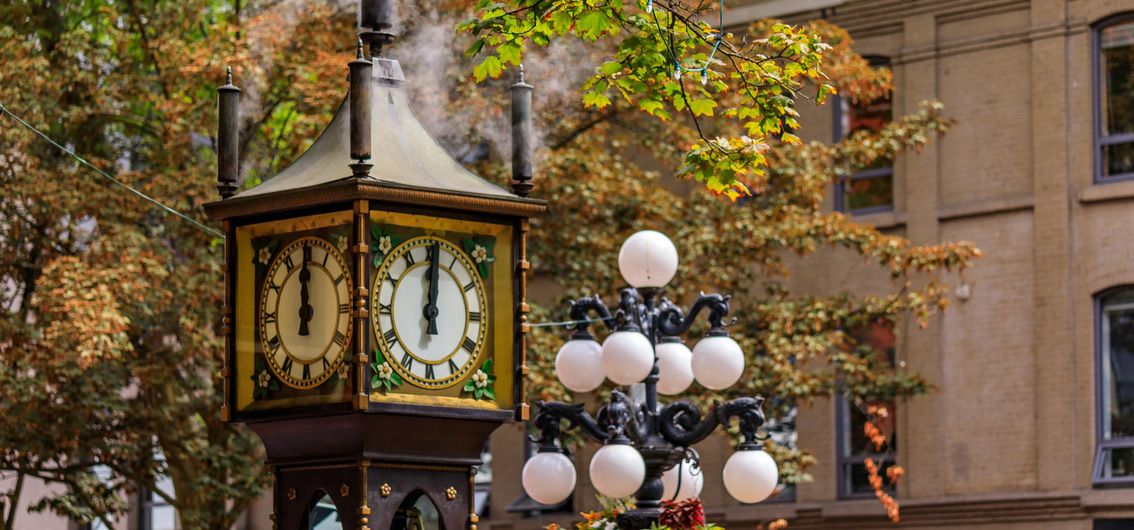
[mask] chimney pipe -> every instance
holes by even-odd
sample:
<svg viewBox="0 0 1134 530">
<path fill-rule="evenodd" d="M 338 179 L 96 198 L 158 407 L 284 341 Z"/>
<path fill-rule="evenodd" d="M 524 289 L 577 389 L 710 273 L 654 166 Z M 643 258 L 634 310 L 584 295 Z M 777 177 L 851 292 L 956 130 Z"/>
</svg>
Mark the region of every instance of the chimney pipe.
<svg viewBox="0 0 1134 530">
<path fill-rule="evenodd" d="M 238 188 L 237 183 L 239 172 L 239 121 L 238 104 L 241 90 L 232 84 L 232 70 L 230 66 L 226 70 L 226 83 L 218 88 L 218 122 L 217 145 L 218 155 L 217 178 L 218 182 L 217 189 L 222 199 L 226 199 L 234 195 Z"/>
<path fill-rule="evenodd" d="M 522 197 L 528 196 L 533 187 L 532 181 L 533 169 L 533 138 L 531 118 L 531 100 L 533 87 L 525 82 L 522 63 L 519 67 L 519 80 L 510 87 L 511 95 L 512 163 L 512 188 L 514 193 Z"/>
<path fill-rule="evenodd" d="M 363 58 L 363 41 L 359 39 L 357 47 L 357 58 L 349 64 L 350 88 L 350 98 L 349 105 L 351 158 L 356 162 L 350 165 L 355 177 L 367 177 L 372 165 L 365 162 L 371 158 L 371 126 L 372 62 Z"/>
<path fill-rule="evenodd" d="M 381 56 L 382 47 L 393 41 L 397 34 L 393 32 L 394 12 L 394 5 L 393 0 L 361 0 L 358 23 L 361 38 L 368 44 L 371 58 Z"/>
</svg>

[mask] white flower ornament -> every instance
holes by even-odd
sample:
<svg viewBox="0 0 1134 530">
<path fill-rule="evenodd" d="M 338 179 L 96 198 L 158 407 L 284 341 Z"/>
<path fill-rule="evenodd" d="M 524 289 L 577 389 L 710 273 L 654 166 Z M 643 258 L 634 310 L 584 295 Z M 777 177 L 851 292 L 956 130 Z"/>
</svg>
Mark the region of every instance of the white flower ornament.
<svg viewBox="0 0 1134 530">
<path fill-rule="evenodd" d="M 488 383 L 488 376 L 483 371 L 478 369 L 476 373 L 473 374 L 472 378 L 477 388 L 485 388 Z"/>
<path fill-rule="evenodd" d="M 472 257 L 474 258 L 477 263 L 481 263 L 487 260 L 488 258 L 487 250 L 482 245 L 476 245 L 472 253 Z"/>
<path fill-rule="evenodd" d="M 258 259 L 259 263 L 266 265 L 270 262 L 271 254 L 270 250 L 266 247 L 259 249 L 258 255 Z"/>
<path fill-rule="evenodd" d="M 271 377 L 267 370 L 263 370 L 258 374 L 257 378 L 257 382 L 261 388 L 268 388 L 271 382 Z"/>
<path fill-rule="evenodd" d="M 348 240 L 346 236 L 338 236 L 336 243 L 336 245 L 341 252 L 346 252 L 348 244 Z"/>
<path fill-rule="evenodd" d="M 388 364 L 384 363 L 378 366 L 378 374 L 379 378 L 386 380 L 390 379 L 392 373 L 392 369 L 390 368 Z"/>
<path fill-rule="evenodd" d="M 381 253 L 385 254 L 389 252 L 392 247 L 392 242 L 390 236 L 384 236 L 380 238 L 378 247 Z"/>
</svg>

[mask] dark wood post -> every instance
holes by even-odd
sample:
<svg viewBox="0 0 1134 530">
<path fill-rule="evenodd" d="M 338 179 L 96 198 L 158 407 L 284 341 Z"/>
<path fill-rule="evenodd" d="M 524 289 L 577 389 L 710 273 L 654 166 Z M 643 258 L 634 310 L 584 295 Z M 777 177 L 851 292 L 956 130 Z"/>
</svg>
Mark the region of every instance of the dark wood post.
<svg viewBox="0 0 1134 530">
<path fill-rule="evenodd" d="M 371 98 L 373 82 L 372 77 L 372 69 L 373 63 L 363 57 L 363 44 L 361 38 L 358 42 L 356 59 L 349 64 L 350 80 L 350 102 L 349 100 L 351 158 L 356 162 L 350 165 L 355 177 L 366 177 L 372 165 L 365 162 L 371 158 Z"/>
</svg>

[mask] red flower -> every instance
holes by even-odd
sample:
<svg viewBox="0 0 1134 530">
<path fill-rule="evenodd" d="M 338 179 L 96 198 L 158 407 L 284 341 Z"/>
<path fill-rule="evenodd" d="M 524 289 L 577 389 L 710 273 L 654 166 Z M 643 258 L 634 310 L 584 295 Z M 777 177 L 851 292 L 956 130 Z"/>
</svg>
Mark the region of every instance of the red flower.
<svg viewBox="0 0 1134 530">
<path fill-rule="evenodd" d="M 673 501 L 665 500 L 661 501 L 662 511 L 659 520 L 659 525 L 668 527 L 673 530 L 689 530 L 704 526 L 705 522 L 703 506 L 699 499 L 687 499 L 679 501 Z"/>
</svg>

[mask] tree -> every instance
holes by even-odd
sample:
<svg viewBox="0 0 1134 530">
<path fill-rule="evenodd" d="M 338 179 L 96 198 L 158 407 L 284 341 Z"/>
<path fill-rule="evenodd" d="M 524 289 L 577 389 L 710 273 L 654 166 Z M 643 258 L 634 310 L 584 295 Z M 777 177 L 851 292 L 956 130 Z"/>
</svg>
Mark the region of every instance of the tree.
<svg viewBox="0 0 1134 530">
<path fill-rule="evenodd" d="M 632 5 L 524 1 L 505 5 L 417 4 L 402 8 L 403 40 L 393 48 L 410 74 L 444 81 L 411 85 L 423 109 L 446 110 L 424 120 L 466 162 L 503 181 L 506 144 L 493 140 L 507 131 L 500 102 L 506 81 L 483 82 L 534 53 L 528 68 L 537 84 L 544 144 L 537 192 L 555 205 L 550 216 L 534 224 L 533 261 L 573 295 L 585 286 L 609 293 L 618 280 L 612 263 L 591 263 L 594 256 L 610 256 L 623 236 L 641 226 L 662 229 L 678 240 L 687 269 L 703 274 L 682 278 L 670 295 L 681 298 L 699 288 L 738 292 L 755 287 L 761 296 L 738 298 L 738 334 L 753 357 L 746 391 L 800 400 L 845 390 L 856 396 L 917 394 L 928 386 L 914 374 L 894 373 L 854 347 L 856 326 L 911 315 L 924 322 L 945 301 L 943 285 L 917 277 L 967 265 L 979 253 L 968 244 L 917 246 L 818 208 L 831 180 L 871 161 L 919 146 L 947 125 L 933 105 L 878 134 L 861 134 L 835 146 L 798 142 L 794 107 L 808 92 L 820 101 L 836 89 L 865 98 L 888 88 L 889 74 L 872 71 L 850 48 L 850 38 L 832 26 L 756 25 L 749 33 L 751 46 L 738 48 L 739 37 L 727 36 L 713 56 L 715 38 L 696 12 L 658 1 L 652 14 Z M 0 299 L 6 315 L 0 326 L 0 472 L 15 475 L 0 522 L 14 529 L 22 483 L 32 477 L 63 485 L 63 493 L 36 500 L 36 506 L 89 522 L 124 510 L 120 494 L 145 486 L 175 505 L 186 527 L 227 528 L 266 482 L 255 437 L 219 421 L 217 309 L 220 303 L 221 257 L 218 238 L 110 184 L 7 118 L 0 142 Z M 321 130 L 345 92 L 344 67 L 352 56 L 353 7 L 236 0 L 89 1 L 73 5 L 25 0 L 0 10 L 0 102 L 121 181 L 201 221 L 200 205 L 214 198 L 214 93 L 228 64 L 245 90 L 241 152 L 247 187 L 293 161 Z M 786 253 L 806 254 L 832 244 L 869 258 L 896 279 L 894 292 L 866 298 L 852 295 L 795 296 L 785 287 Z M 536 335 L 534 387 L 542 395 L 563 395 L 548 370 L 559 339 Z M 659 163 L 706 184 L 687 196 L 668 193 L 646 166 Z M 801 479 L 808 455 L 780 453 L 789 480 Z M 692 75 L 673 80 L 675 56 L 687 73 L 710 59 L 704 86 Z M 470 18 L 461 27 L 472 34 L 453 35 L 454 12 Z M 174 492 L 156 488 L 159 476 L 172 477 Z M 476 59 L 449 61 L 454 49 L 469 51 Z M 718 195 L 748 199 L 740 206 Z"/>
</svg>

